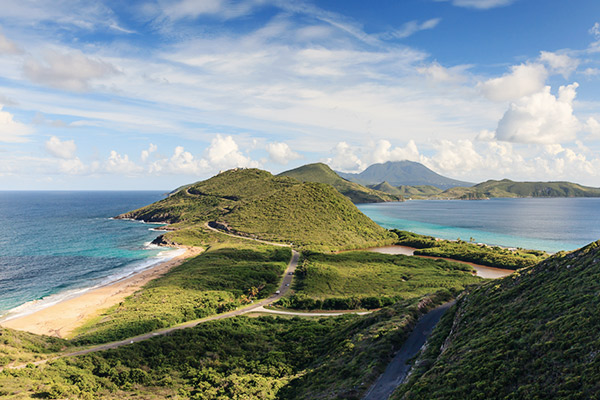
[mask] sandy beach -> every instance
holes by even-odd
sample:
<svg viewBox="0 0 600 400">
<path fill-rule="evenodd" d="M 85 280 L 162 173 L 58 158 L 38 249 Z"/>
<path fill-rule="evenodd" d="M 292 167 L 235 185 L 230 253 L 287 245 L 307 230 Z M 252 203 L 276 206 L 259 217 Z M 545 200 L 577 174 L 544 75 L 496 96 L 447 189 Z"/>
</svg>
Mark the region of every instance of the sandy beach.
<svg viewBox="0 0 600 400">
<path fill-rule="evenodd" d="M 104 310 L 119 303 L 125 298 L 141 288 L 146 283 L 163 275 L 172 268 L 180 264 L 188 258 L 193 257 L 201 253 L 204 249 L 197 247 L 185 247 L 185 252 L 179 256 L 129 277 L 89 291 L 77 297 L 66 300 L 31 314 L 5 321 L 0 324 L 5 327 L 40 334 L 65 338 L 69 336 L 75 329 L 79 327 L 87 320 L 98 315 Z"/>
</svg>

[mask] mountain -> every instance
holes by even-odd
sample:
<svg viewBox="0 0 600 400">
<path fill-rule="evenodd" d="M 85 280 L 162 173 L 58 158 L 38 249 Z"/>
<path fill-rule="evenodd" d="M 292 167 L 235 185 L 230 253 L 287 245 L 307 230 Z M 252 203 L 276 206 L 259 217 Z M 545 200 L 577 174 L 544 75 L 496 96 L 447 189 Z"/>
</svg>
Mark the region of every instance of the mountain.
<svg viewBox="0 0 600 400">
<path fill-rule="evenodd" d="M 482 399 L 597 399 L 600 392 L 600 290 L 600 240 L 572 253 L 560 253 L 531 268 L 521 270 L 501 280 L 495 280 L 481 286 L 459 300 L 455 309 L 445 316 L 430 338 L 427 348 L 416 362 L 410 379 L 392 398 L 397 399 L 459 399 L 463 398 Z"/>
<path fill-rule="evenodd" d="M 408 186 L 427 185 L 431 185 L 443 189 L 459 186 L 470 186 L 473 184 L 445 177 L 436 173 L 423 165 L 419 163 L 405 160 L 372 165 L 362 172 L 357 174 L 337 172 L 341 177 L 364 185 L 375 184 L 386 181 L 393 186 L 410 185 Z"/>
<path fill-rule="evenodd" d="M 433 196 L 435 198 L 470 199 L 475 199 L 501 197 L 600 197 L 600 188 L 592 188 L 569 182 L 515 182 L 508 179 L 498 181 L 496 180 L 489 180 L 471 187 L 462 187 L 452 188 Z"/>
<path fill-rule="evenodd" d="M 124 218 L 172 224 L 170 229 L 201 229 L 208 223 L 220 229 L 255 238 L 286 243 L 292 242 L 299 247 L 327 250 L 355 248 L 364 248 L 379 242 L 391 242 L 393 236 L 359 211 L 350 200 L 328 185 L 320 183 L 302 182 L 290 177 L 273 175 L 268 172 L 257 169 L 236 169 L 223 172 L 207 180 L 193 184 L 151 205 L 117 216 Z"/>
<path fill-rule="evenodd" d="M 347 197 L 354 203 L 372 203 L 392 201 L 402 201 L 401 197 L 384 191 L 374 190 L 342 178 L 328 166 L 322 163 L 313 163 L 280 173 L 278 176 L 286 176 L 294 178 L 302 182 L 316 182 L 330 185 Z"/>
</svg>

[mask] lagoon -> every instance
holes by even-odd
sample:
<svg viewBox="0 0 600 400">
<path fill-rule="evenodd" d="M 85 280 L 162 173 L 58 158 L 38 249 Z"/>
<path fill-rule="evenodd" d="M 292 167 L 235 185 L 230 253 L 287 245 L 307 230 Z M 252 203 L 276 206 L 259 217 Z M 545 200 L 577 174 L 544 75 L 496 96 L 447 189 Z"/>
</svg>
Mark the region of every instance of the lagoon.
<svg viewBox="0 0 600 400">
<path fill-rule="evenodd" d="M 451 240 L 459 238 L 467 241 L 472 238 L 476 242 L 509 247 L 518 247 L 556 252 L 563 250 L 573 250 L 600 239 L 600 198 L 496 198 L 496 199 L 472 201 L 462 200 L 413 200 L 402 202 L 362 204 L 357 205 L 361 211 L 380 225 L 389 229 L 394 228 Z"/>
</svg>

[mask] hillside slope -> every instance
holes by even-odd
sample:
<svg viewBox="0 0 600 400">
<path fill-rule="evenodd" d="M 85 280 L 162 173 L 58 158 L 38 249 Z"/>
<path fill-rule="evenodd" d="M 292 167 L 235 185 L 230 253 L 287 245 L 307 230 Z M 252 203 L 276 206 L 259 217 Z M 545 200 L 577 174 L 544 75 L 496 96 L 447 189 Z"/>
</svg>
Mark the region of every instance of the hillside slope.
<svg viewBox="0 0 600 400">
<path fill-rule="evenodd" d="M 401 197 L 386 192 L 365 187 L 359 184 L 342 178 L 328 166 L 322 163 L 315 163 L 302 166 L 295 169 L 283 172 L 277 176 L 287 176 L 297 179 L 302 182 L 314 182 L 328 184 L 332 186 L 348 198 L 354 203 L 371 203 L 393 201 L 402 201 Z"/>
<path fill-rule="evenodd" d="M 491 281 L 460 300 L 455 313 L 449 313 L 430 339 L 430 345 L 420 360 L 411 380 L 395 395 L 395 399 L 446 399 L 469 398 L 494 399 L 598 399 L 600 391 L 600 286 L 600 240 L 570 254 L 559 254 L 529 269 L 523 269 L 499 281 Z"/>
<path fill-rule="evenodd" d="M 408 186 L 431 185 L 443 189 L 459 186 L 471 186 L 471 183 L 448 178 L 436 173 L 423 165 L 419 163 L 405 160 L 372 165 L 362 172 L 357 174 L 347 173 L 337 173 L 343 178 L 362 184 L 377 184 L 386 181 L 393 186 L 410 185 Z"/>
<path fill-rule="evenodd" d="M 460 187 L 449 189 L 431 197 L 434 198 L 469 199 L 495 198 L 500 197 L 506 198 L 517 197 L 600 197 L 600 188 L 592 188 L 569 182 L 516 182 L 508 179 L 498 180 L 490 180 L 483 182 L 471 187 Z"/>
<path fill-rule="evenodd" d="M 205 181 L 196 183 L 154 204 L 121 215 L 117 218 L 129 218 L 146 221 L 171 223 L 173 229 L 200 229 L 207 223 L 240 235 L 286 243 L 290 243 L 303 248 L 331 250 L 366 247 L 378 243 L 390 243 L 394 236 L 362 214 L 346 197 L 328 185 L 317 183 L 303 183 L 289 177 L 275 177 L 268 172 L 256 169 L 236 169 L 223 172 Z M 170 238 L 167 232 L 166 241 Z"/>
</svg>

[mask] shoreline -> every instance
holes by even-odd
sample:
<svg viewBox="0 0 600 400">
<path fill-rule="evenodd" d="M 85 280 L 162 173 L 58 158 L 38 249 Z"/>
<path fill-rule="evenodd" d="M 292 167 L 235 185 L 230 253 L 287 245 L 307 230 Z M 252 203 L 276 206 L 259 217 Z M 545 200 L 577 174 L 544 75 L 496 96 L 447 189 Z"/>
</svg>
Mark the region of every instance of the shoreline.
<svg viewBox="0 0 600 400">
<path fill-rule="evenodd" d="M 99 315 L 103 311 L 119 303 L 150 281 L 163 275 L 189 258 L 196 256 L 203 252 L 204 248 L 180 246 L 179 249 L 185 249 L 184 253 L 165 261 L 121 279 L 85 292 L 78 296 L 63 300 L 27 315 L 20 316 L 0 322 L 1 327 L 30 332 L 32 333 L 63 338 L 67 337 L 88 320 Z"/>
</svg>

